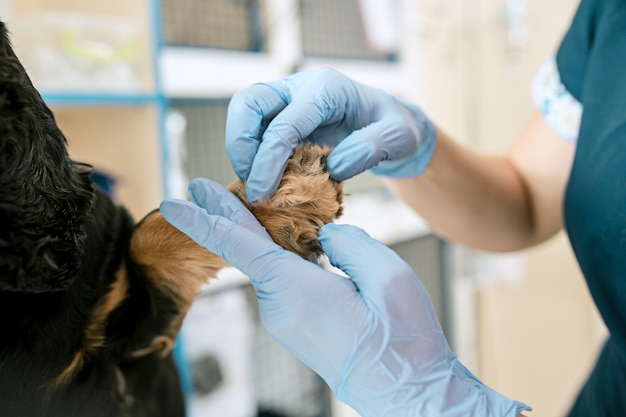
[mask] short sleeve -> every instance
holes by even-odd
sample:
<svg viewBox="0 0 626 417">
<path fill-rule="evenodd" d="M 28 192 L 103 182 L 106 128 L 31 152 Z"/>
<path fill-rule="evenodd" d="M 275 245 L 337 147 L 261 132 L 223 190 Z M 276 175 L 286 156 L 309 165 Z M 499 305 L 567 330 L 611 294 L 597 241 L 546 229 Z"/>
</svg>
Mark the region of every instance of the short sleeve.
<svg viewBox="0 0 626 417">
<path fill-rule="evenodd" d="M 582 105 L 576 98 L 569 93 L 561 81 L 556 62 L 554 58 L 550 58 L 543 65 L 535 76 L 532 82 L 532 95 L 534 103 L 548 124 L 555 132 L 566 140 L 574 143 L 577 142 L 582 114 Z"/>
</svg>

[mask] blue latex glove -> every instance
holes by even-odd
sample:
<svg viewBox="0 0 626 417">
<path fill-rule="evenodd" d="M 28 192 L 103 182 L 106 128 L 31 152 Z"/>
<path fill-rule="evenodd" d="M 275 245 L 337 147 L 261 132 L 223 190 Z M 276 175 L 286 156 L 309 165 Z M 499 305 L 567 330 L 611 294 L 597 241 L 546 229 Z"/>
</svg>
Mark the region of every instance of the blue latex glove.
<svg viewBox="0 0 626 417">
<path fill-rule="evenodd" d="M 332 264 L 345 272 L 350 278 L 342 277 L 281 248 L 273 242 L 263 228 L 237 198 L 218 184 L 207 180 L 196 180 L 189 186 L 194 203 L 178 200 L 166 200 L 161 205 L 161 212 L 168 221 L 210 251 L 222 257 L 249 277 L 256 291 L 262 322 L 271 335 L 282 345 L 322 377 L 340 400 L 351 406 L 363 416 L 450 417 L 514 417 L 528 406 L 510 400 L 482 384 L 459 362 L 451 351 L 439 325 L 425 288 L 408 265 L 393 252 L 356 227 L 328 224 L 321 229 L 319 239 Z"/>
<path fill-rule="evenodd" d="M 374 174 L 392 177 L 411 177 L 423 173 L 435 149 L 436 128 L 417 106 L 402 102 L 384 91 L 360 84 L 331 68 L 316 71 L 302 72 L 274 82 L 255 84 L 236 93 L 229 104 L 226 126 L 226 148 L 236 174 L 247 183 L 247 194 L 249 202 L 268 197 L 276 191 L 287 161 L 295 147 L 304 140 L 336 147 L 326 161 L 332 179 L 343 181 L 369 169 Z"/>
</svg>

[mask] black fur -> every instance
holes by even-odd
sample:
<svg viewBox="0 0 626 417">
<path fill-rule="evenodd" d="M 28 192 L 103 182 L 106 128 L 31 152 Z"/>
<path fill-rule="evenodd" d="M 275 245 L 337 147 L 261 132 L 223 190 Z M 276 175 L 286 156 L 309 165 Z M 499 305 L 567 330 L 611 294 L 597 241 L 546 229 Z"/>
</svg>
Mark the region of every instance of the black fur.
<svg viewBox="0 0 626 417">
<path fill-rule="evenodd" d="M 5 25 L 0 22 L 0 417 L 74 417 L 125 416 L 176 417 L 184 415 L 183 399 L 172 355 L 160 359 L 154 352 L 137 358 L 132 353 L 150 344 L 154 337 L 166 331 L 170 320 L 180 311 L 176 300 L 157 286 L 144 267 L 135 264 L 127 249 L 136 224 L 125 209 L 114 204 L 105 193 L 95 187 L 90 178 L 91 167 L 71 160 L 66 149 L 66 139 L 57 126 L 53 115 L 31 83 L 10 45 Z M 110 290 L 121 267 L 125 272 L 127 287 L 123 301 L 103 319 L 103 341 L 97 349 L 86 350 L 77 369 L 62 381 L 58 379 L 85 345 L 85 333 L 95 307 Z"/>
<path fill-rule="evenodd" d="M 78 270 L 82 256 L 80 252 L 85 238 L 85 223 L 89 217 L 95 194 L 89 177 L 90 167 L 70 161 L 65 146 L 65 138 L 57 127 L 52 114 L 35 90 L 11 48 L 6 35 L 6 29 L 3 24 L 0 28 L 0 190 L 1 194 L 0 205 L 0 228 L 2 232 L 0 238 L 0 289 L 32 293 L 61 290 L 71 284 Z"/>
</svg>

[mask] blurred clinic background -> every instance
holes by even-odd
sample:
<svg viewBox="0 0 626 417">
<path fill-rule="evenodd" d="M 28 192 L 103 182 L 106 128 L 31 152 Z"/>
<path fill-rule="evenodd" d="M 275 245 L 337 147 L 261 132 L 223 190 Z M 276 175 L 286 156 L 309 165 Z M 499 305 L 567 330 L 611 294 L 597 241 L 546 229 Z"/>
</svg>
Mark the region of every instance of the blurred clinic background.
<svg viewBox="0 0 626 417">
<path fill-rule="evenodd" d="M 95 165 L 100 182 L 139 219 L 167 196 L 186 197 L 186 182 L 201 175 L 226 184 L 235 178 L 224 150 L 225 115 L 229 97 L 237 90 L 254 82 L 272 80 L 300 70 L 330 65 L 363 82 L 380 87 L 417 104 L 458 140 L 483 152 L 501 151 L 510 145 L 532 111 L 530 82 L 536 70 L 555 50 L 578 2 L 573 0 L 0 0 L 0 17 L 8 23 L 17 52 L 69 140 L 72 157 Z M 365 174 L 347 182 L 346 214 L 340 221 L 357 224 L 398 252 L 416 271 L 426 285 L 447 336 L 462 361 L 486 383 L 508 395 L 533 405 L 537 416 L 556 416 L 565 413 L 596 356 L 604 332 L 564 236 L 560 235 L 540 247 L 521 253 L 498 255 L 476 252 L 445 242 L 433 235 L 423 221 L 383 189 L 377 178 Z M 349 417 L 356 413 L 335 401 L 321 379 L 276 345 L 260 326 L 253 292 L 238 271 L 228 270 L 202 292 L 188 316 L 176 351 L 190 408 L 188 417 L 219 416 Z"/>
</svg>

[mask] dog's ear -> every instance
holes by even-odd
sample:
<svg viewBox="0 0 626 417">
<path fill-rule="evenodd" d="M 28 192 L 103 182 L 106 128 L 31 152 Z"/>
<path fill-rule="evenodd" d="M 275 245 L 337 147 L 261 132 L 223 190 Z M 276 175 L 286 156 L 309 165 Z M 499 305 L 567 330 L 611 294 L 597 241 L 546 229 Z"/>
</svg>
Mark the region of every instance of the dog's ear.
<svg viewBox="0 0 626 417">
<path fill-rule="evenodd" d="M 163 355 L 169 352 L 182 325 L 183 319 L 194 300 L 204 285 L 208 283 L 210 278 L 215 278 L 220 270 L 228 265 L 223 259 L 197 244 L 193 240 L 166 221 L 157 209 L 144 218 L 136 227 L 131 239 L 129 253 L 133 265 L 141 271 L 141 275 L 147 280 L 153 288 L 173 302 L 175 309 L 174 315 L 169 319 L 164 331 L 153 339 L 152 344 L 144 349 L 135 352 L 136 356 L 154 352 Z"/>
<path fill-rule="evenodd" d="M 57 126 L 52 113 L 32 84 L 27 74 L 12 49 L 5 25 L 0 21 L 0 290 L 24 292 L 45 292 L 62 290 L 72 282 L 79 270 L 85 236 L 85 225 L 89 218 L 94 196 L 89 167 L 72 161 L 67 152 L 65 138 Z"/>
</svg>

